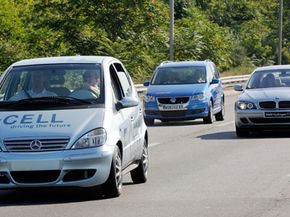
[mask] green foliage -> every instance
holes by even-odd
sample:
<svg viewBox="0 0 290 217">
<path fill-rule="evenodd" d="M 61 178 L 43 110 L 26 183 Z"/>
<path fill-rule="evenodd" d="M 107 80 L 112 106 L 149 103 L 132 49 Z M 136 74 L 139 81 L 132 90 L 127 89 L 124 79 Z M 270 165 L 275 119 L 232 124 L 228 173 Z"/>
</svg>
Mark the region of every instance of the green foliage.
<svg viewBox="0 0 290 217">
<path fill-rule="evenodd" d="M 71 55 L 109 55 L 114 56 L 122 60 L 136 82 L 140 82 L 150 77 L 155 67 L 168 58 L 169 54 L 169 0 L 101 0 L 97 1 L 81 0 L 0 0 L 0 71 L 4 70 L 8 65 L 20 59 L 37 57 Z M 175 0 L 175 60 L 199 60 L 210 59 L 214 61 L 220 69 L 234 72 L 233 68 L 237 69 L 252 68 L 256 66 L 274 64 L 277 58 L 276 54 L 278 38 L 278 1 L 266 0 L 262 2 L 254 0 Z M 284 0 L 283 63 L 290 63 L 290 22 L 288 18 L 290 14 L 290 2 Z"/>
</svg>

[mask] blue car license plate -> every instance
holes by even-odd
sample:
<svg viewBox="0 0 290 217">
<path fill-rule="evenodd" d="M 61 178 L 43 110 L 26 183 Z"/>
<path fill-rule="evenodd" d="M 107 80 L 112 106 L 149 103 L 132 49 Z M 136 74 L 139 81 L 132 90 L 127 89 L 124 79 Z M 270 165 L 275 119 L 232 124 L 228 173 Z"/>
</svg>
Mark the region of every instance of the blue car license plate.
<svg viewBox="0 0 290 217">
<path fill-rule="evenodd" d="M 185 109 L 183 105 L 163 105 L 159 107 L 161 111 L 162 110 L 184 110 Z"/>
</svg>

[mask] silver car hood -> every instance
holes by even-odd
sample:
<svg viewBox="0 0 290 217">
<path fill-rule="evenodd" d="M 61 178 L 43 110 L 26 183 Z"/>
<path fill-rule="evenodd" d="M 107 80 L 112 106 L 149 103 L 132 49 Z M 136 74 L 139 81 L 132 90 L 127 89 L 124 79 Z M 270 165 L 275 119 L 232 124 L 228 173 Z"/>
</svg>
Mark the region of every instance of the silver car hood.
<svg viewBox="0 0 290 217">
<path fill-rule="evenodd" d="M 251 89 L 247 89 L 239 96 L 239 100 L 246 101 L 254 101 L 252 102 L 261 101 L 290 101 L 290 87 L 277 87 L 273 88 L 269 88 Z"/>
</svg>

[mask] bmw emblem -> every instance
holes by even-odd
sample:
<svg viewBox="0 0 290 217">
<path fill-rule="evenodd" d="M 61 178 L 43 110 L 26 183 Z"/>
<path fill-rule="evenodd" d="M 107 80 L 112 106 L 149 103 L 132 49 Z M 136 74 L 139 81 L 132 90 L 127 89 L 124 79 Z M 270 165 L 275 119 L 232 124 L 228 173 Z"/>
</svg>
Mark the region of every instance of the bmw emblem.
<svg viewBox="0 0 290 217">
<path fill-rule="evenodd" d="M 176 102 L 176 98 L 174 97 L 173 96 L 170 100 L 171 103 L 175 103 Z"/>
<path fill-rule="evenodd" d="M 31 150 L 36 151 L 41 150 L 42 146 L 42 145 L 41 141 L 40 141 L 36 139 L 34 140 L 30 143 L 30 146 Z"/>
</svg>

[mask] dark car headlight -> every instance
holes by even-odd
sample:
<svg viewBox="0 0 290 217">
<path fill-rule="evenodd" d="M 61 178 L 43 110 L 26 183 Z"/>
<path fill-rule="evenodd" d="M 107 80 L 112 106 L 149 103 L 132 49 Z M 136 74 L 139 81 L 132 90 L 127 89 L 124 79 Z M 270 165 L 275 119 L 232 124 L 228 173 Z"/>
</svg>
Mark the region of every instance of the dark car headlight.
<svg viewBox="0 0 290 217">
<path fill-rule="evenodd" d="M 245 101 L 239 101 L 237 102 L 236 103 L 236 107 L 241 110 L 248 110 L 257 109 L 254 103 L 253 102 Z"/>
</svg>

